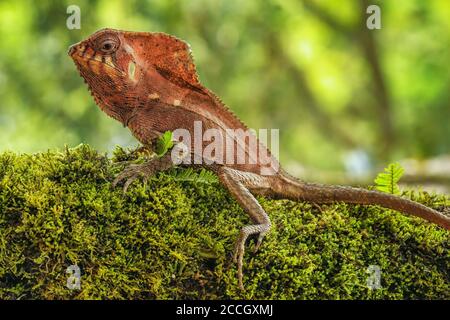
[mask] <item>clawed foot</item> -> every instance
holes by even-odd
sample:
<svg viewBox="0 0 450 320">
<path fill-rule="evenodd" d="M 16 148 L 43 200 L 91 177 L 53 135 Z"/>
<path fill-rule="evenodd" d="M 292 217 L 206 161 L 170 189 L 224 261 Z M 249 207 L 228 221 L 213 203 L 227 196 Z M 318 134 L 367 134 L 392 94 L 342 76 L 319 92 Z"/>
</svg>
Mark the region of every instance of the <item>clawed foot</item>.
<svg viewBox="0 0 450 320">
<path fill-rule="evenodd" d="M 249 234 L 249 230 L 245 227 L 244 227 L 236 243 L 233 254 L 233 262 L 237 264 L 238 283 L 240 290 L 244 291 L 243 280 L 243 259 L 245 251 L 245 243 L 247 238 Z M 258 236 L 257 242 L 255 246 L 254 251 L 256 253 L 260 247 L 263 239 L 267 232 L 260 232 Z"/>
<path fill-rule="evenodd" d="M 270 229 L 270 220 L 267 220 L 265 223 L 256 225 L 249 225 L 242 228 L 236 243 L 233 255 L 233 260 L 237 265 L 238 283 L 240 290 L 244 291 L 243 280 L 243 259 L 245 251 L 245 243 L 248 237 L 253 234 L 258 234 L 258 238 L 255 246 L 254 253 L 258 250 L 264 237 Z"/>
<path fill-rule="evenodd" d="M 115 179 L 111 185 L 115 188 L 120 182 L 125 181 L 123 188 L 123 192 L 126 193 L 130 184 L 142 175 L 145 183 L 150 176 L 154 174 L 152 168 L 146 163 L 143 164 L 131 164 L 122 171 Z"/>
</svg>

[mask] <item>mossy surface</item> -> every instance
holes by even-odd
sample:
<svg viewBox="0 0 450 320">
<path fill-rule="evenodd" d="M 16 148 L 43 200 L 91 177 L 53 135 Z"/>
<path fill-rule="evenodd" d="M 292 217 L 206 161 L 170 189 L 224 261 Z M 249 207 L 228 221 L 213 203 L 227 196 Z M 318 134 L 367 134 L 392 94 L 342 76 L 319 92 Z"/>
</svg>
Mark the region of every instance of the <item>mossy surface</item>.
<svg viewBox="0 0 450 320">
<path fill-rule="evenodd" d="M 264 299 L 450 299 L 449 275 L 450 265 L 449 247 L 450 233 L 421 220 L 377 207 L 357 206 L 339 204 L 323 206 L 280 200 L 258 199 L 272 218 L 273 228 L 257 254 L 253 254 L 254 239 L 248 242 L 244 265 L 245 292 L 240 292 L 237 285 L 236 266 L 230 261 L 233 245 L 241 227 L 249 223 L 248 217 L 220 184 L 178 181 L 169 173 L 161 173 L 146 183 L 135 182 L 124 196 L 120 188 L 113 189 L 110 182 L 120 169 L 112 166 L 111 160 L 82 144 L 77 148 L 31 155 L 19 155 L 8 152 L 0 154 L 0 299 L 230 299 L 239 298 Z M 432 207 L 448 205 L 448 199 L 441 196 L 410 192 L 405 195 Z M 368 265 L 378 265 L 381 270 L 381 289 L 371 290 L 366 285 Z M 70 290 L 66 286 L 69 265 L 78 265 L 81 270 L 81 290 Z M 119 150 L 115 157 L 122 160 L 128 156 Z"/>
</svg>

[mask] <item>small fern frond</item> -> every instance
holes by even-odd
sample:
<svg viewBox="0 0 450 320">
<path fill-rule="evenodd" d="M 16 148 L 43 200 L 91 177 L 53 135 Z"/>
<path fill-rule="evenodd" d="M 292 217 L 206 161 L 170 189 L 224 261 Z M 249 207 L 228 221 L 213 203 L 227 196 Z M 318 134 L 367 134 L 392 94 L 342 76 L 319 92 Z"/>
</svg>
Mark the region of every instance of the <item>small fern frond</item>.
<svg viewBox="0 0 450 320">
<path fill-rule="evenodd" d="M 178 169 L 172 170 L 166 173 L 175 180 L 180 181 L 187 181 L 195 183 L 201 183 L 210 184 L 217 183 L 218 179 L 216 175 L 212 172 L 205 169 L 201 169 L 200 171 L 196 171 L 191 168 L 189 168 L 182 170 Z"/>
<path fill-rule="evenodd" d="M 384 170 L 384 172 L 378 174 L 374 181 L 375 183 L 375 188 L 380 191 L 393 194 L 400 194 L 400 190 L 398 185 L 399 179 L 403 176 L 404 172 L 404 168 L 398 163 L 390 163 Z"/>
</svg>

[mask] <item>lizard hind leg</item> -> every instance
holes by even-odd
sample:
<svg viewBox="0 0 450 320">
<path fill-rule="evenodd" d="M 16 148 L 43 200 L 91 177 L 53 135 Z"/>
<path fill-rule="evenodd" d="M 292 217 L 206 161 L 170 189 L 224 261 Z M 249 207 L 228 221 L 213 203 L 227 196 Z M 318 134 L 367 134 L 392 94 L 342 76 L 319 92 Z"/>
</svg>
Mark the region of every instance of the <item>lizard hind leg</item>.
<svg viewBox="0 0 450 320">
<path fill-rule="evenodd" d="M 234 262 L 237 263 L 238 271 L 238 280 L 240 289 L 244 291 L 243 282 L 243 258 L 245 251 L 245 242 L 250 235 L 259 234 L 255 248 L 255 252 L 259 247 L 263 238 L 271 228 L 271 223 L 269 217 L 253 195 L 250 192 L 248 188 L 256 187 L 257 188 L 265 187 L 270 188 L 267 180 L 263 177 L 252 173 L 248 173 L 224 167 L 219 170 L 218 175 L 220 180 L 227 188 L 233 196 L 249 215 L 255 224 L 244 226 L 241 230 L 235 246 L 233 257 Z"/>
</svg>

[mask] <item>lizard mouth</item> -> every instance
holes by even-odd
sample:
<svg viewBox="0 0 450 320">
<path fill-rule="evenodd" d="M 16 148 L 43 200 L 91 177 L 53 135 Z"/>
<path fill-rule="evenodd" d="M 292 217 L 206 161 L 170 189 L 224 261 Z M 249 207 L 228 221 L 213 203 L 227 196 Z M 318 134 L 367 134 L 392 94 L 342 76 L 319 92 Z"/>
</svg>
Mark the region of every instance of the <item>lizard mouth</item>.
<svg viewBox="0 0 450 320">
<path fill-rule="evenodd" d="M 68 55 L 72 57 L 72 56 L 77 50 L 77 45 L 79 44 L 73 44 L 75 45 L 71 45 L 68 50 Z"/>
<path fill-rule="evenodd" d="M 69 47 L 68 51 L 68 55 L 73 59 L 78 69 L 82 68 L 86 68 L 91 70 L 98 74 L 102 71 L 117 73 L 123 76 L 124 72 L 114 65 L 112 57 L 99 54 L 94 51 L 90 49 L 85 45 L 81 43 L 77 43 Z M 107 70 L 102 70 L 104 68 Z"/>
</svg>

